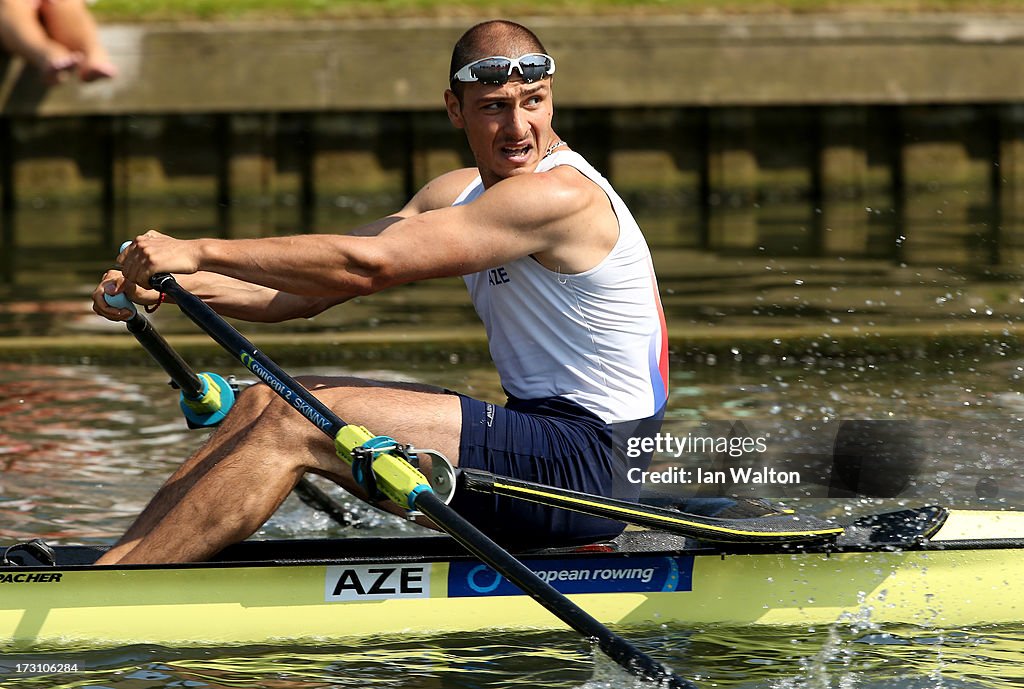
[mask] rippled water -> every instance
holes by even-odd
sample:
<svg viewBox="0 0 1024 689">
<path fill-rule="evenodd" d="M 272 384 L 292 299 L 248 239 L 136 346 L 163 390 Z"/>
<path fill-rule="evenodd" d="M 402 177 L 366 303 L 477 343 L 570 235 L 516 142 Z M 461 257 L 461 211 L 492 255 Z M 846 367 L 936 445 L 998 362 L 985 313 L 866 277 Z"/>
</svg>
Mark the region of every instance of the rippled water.
<svg viewBox="0 0 1024 689">
<path fill-rule="evenodd" d="M 105 543 L 120 533 L 180 460 L 200 445 L 207 432 L 186 430 L 177 407 L 176 393 L 167 387 L 166 376 L 153 367 L 109 367 L 0 364 L 0 539 L 9 540 L 36 537 L 71 543 Z M 755 428 L 838 421 L 847 418 L 945 419 L 951 423 L 948 445 L 937 447 L 926 470 L 948 478 L 948 492 L 931 491 L 923 497 L 967 504 L 977 497 L 973 488 L 982 478 L 995 477 L 1001 489 L 995 504 L 1024 504 L 1024 488 L 1017 479 L 1018 460 L 1024 453 L 1024 395 L 1017 391 L 1020 362 L 1006 357 L 969 360 L 954 357 L 941 361 L 790 361 L 775 365 L 767 376 L 760 367 L 722 361 L 712 366 L 676 362 L 672 370 L 672 391 L 667 418 L 670 423 L 696 420 L 744 420 Z M 350 373 L 381 378 L 419 380 L 452 388 L 471 389 L 478 397 L 500 399 L 500 384 L 488 365 L 417 365 L 416 370 L 294 369 L 293 373 Z M 291 499 L 262 533 L 268 536 L 305 534 L 330 529 L 330 522 Z M 836 507 L 812 499 L 803 508 L 812 510 Z"/>
<path fill-rule="evenodd" d="M 163 375 L 151 367 L 31 366 L 0 366 L 0 541 L 38 537 L 64 543 L 106 543 L 118 536 L 179 460 L 202 442 L 203 433 L 185 430 Z M 969 359 L 953 357 L 936 361 L 776 360 L 768 370 L 757 362 L 675 363 L 669 420 L 714 419 L 785 425 L 801 421 L 827 422 L 849 417 L 937 419 L 953 422 L 955 443 L 932 462 L 926 498 L 944 497 L 957 504 L 1005 507 L 1024 504 L 1024 494 L 1014 477 L 1024 445 L 1024 398 L 1017 392 L 1020 362 L 1012 358 Z M 322 646 L 183 649 L 143 646 L 98 651 L 66 649 L 48 654 L 7 654 L 0 658 L 0 684 L 4 687 L 277 687 L 289 689 L 339 687 L 512 687 L 600 689 L 639 686 L 570 632 L 537 634 L 515 633 L 367 640 Z M 623 629 L 627 638 L 703 686 L 765 689 L 828 688 L 988 688 L 1024 686 L 1024 628 L 947 630 L 879 629 L 867 624 L 857 627 L 773 629 Z M 279 537 L 393 533 L 417 528 L 349 502 L 360 526 L 341 528 L 292 497 L 257 536 Z M 478 396 L 497 398 L 500 387 L 487 365 L 417 365 L 406 370 L 314 369 L 319 372 L 421 379 L 451 387 L 471 387 Z M 794 498 L 793 507 L 813 513 L 866 512 L 881 501 Z M 40 677 L 15 673 L 17 662 L 78 662 L 78 672 Z M 997 497 L 979 497 L 975 480 L 994 473 L 1000 480 Z M 937 495 L 934 477 L 943 476 L 950 490 Z M 921 504 L 911 494 L 889 502 Z"/>
<path fill-rule="evenodd" d="M 475 689 L 485 687 L 531 687 L 535 689 L 655 689 L 653 684 L 635 680 L 569 632 L 434 636 L 428 638 L 370 639 L 356 645 L 334 644 L 312 647 L 258 646 L 201 650 L 138 646 L 112 650 L 8 655 L 0 659 L 0 671 L 5 687 L 80 687 L 130 689 L 165 687 L 314 689 L 376 687 L 399 689 Z M 1019 629 L 952 630 L 938 633 L 919 630 L 825 629 L 782 628 L 778 629 L 727 628 L 675 630 L 651 629 L 622 630 L 639 648 L 653 654 L 702 687 L 732 687 L 738 689 L 1004 689 L 1024 683 L 1024 633 Z M 8 675 L 18 662 L 44 662 L 51 660 L 78 662 L 78 672 L 40 677 Z"/>
</svg>

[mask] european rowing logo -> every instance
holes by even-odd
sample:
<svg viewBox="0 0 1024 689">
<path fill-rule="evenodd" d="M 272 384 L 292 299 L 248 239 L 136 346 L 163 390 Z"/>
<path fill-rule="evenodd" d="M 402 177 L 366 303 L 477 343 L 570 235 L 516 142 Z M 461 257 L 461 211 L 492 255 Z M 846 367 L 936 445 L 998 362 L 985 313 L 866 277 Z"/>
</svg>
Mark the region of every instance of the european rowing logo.
<svg viewBox="0 0 1024 689">
<path fill-rule="evenodd" d="M 540 578 L 564 594 L 620 592 L 663 592 L 692 590 L 693 558 L 688 556 L 665 557 L 661 556 L 615 558 L 595 557 L 567 560 L 523 560 L 524 564 Z M 486 565 L 458 562 L 450 564 L 448 580 L 448 597 L 498 596 L 522 594 L 520 589 Z"/>
</svg>

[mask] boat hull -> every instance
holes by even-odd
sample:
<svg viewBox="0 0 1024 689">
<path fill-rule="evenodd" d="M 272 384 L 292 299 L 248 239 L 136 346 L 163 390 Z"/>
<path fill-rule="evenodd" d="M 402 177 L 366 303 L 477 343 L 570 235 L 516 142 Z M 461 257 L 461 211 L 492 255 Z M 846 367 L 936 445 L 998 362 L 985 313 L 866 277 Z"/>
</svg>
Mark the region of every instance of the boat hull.
<svg viewBox="0 0 1024 689">
<path fill-rule="evenodd" d="M 408 545 L 395 539 L 372 539 L 374 544 L 331 556 L 350 542 L 318 543 L 316 558 L 302 561 L 276 551 L 262 561 L 254 557 L 269 546 L 249 543 L 240 560 L 181 566 L 108 568 L 73 565 L 0 569 L 0 644 L 17 647 L 64 645 L 115 646 L 136 643 L 180 645 L 225 645 L 415 633 L 429 634 L 497 629 L 549 629 L 563 626 L 556 618 L 474 560 L 458 556 L 446 539 L 431 552 L 393 558 L 389 553 L 408 552 Z M 556 553 L 524 558 L 529 566 L 603 623 L 618 625 L 817 625 L 838 622 L 912 625 L 944 628 L 1013 623 L 1024 621 L 1024 584 L 1019 576 L 1024 560 L 1024 513 L 954 513 L 924 548 L 872 551 L 864 548 L 730 553 L 701 546 L 638 552 Z"/>
</svg>

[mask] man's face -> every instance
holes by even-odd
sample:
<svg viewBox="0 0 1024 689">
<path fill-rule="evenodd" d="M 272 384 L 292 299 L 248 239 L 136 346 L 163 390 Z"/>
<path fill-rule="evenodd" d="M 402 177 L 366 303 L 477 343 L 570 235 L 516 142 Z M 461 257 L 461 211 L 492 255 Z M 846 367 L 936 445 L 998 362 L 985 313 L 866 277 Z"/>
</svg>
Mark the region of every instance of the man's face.
<svg viewBox="0 0 1024 689">
<path fill-rule="evenodd" d="M 544 155 L 548 145 L 555 140 L 551 125 L 553 114 L 550 78 L 527 84 L 517 77 L 502 85 L 490 85 L 475 83 L 465 84 L 462 103 L 449 90 L 445 95 L 449 117 L 455 126 L 464 130 L 486 187 L 514 175 L 533 172 Z"/>
</svg>

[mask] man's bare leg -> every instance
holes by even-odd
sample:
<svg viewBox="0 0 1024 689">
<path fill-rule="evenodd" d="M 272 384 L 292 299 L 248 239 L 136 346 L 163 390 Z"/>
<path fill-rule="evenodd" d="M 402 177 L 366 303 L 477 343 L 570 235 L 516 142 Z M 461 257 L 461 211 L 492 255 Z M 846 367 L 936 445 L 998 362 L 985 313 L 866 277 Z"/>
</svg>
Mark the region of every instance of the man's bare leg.
<svg viewBox="0 0 1024 689">
<path fill-rule="evenodd" d="M 141 539 L 152 530 L 187 493 L 198 480 L 221 460 L 233 452 L 240 442 L 245 442 L 253 426 L 258 420 L 262 410 L 255 405 L 247 405 L 253 389 L 240 396 L 234 411 L 225 418 L 203 446 L 181 464 L 154 496 L 125 533 L 102 559 L 115 561 L 134 548 Z"/>
<path fill-rule="evenodd" d="M 357 490 L 348 467 L 334 453 L 333 442 L 266 387 L 259 386 L 246 391 L 216 434 L 167 481 L 122 539 L 96 564 L 192 561 L 206 559 L 230 543 L 240 541 L 252 534 L 270 517 L 306 470 L 323 475 L 351 490 Z M 381 386 L 357 380 L 305 379 L 306 385 L 317 386 L 316 395 L 346 420 L 419 447 L 436 449 L 457 463 L 461 415 L 459 397 L 422 386 Z"/>
</svg>

